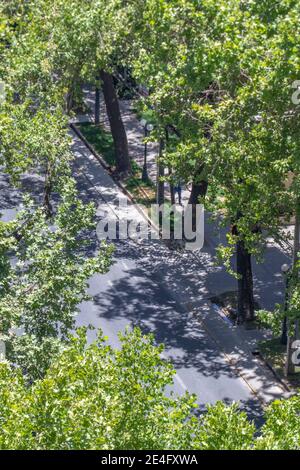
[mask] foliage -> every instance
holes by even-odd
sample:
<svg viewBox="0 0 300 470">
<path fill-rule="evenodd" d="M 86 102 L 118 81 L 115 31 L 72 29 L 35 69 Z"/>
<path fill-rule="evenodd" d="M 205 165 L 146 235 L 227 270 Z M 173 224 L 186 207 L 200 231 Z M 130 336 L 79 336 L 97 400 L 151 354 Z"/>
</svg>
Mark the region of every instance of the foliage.
<svg viewBox="0 0 300 470">
<path fill-rule="evenodd" d="M 295 450 L 300 448 L 300 419 L 299 415 L 300 407 L 300 399 L 298 395 L 287 400 L 276 400 L 271 404 L 266 413 L 266 423 L 262 429 L 262 435 L 257 440 L 255 448 L 261 450 Z"/>
<path fill-rule="evenodd" d="M 62 349 L 68 333 L 73 327 L 79 303 L 86 298 L 88 279 L 95 273 L 105 273 L 109 267 L 112 249 L 103 245 L 100 249 L 92 235 L 95 222 L 95 210 L 92 204 L 86 205 L 80 201 L 75 182 L 71 176 L 71 162 L 73 157 L 70 148 L 71 140 L 68 133 L 68 120 L 64 113 L 64 90 L 51 66 L 51 59 L 55 51 L 49 44 L 49 38 L 35 14 L 39 3 L 34 1 L 22 6 L 17 2 L 1 3 L 1 14 L 5 20 L 4 27 L 5 46 L 0 51 L 3 59 L 0 70 L 0 78 L 5 84 L 6 99 L 0 104 L 0 168 L 9 178 L 11 185 L 19 187 L 24 196 L 24 207 L 13 222 L 0 224 L 0 309 L 1 313 L 0 328 L 1 339 L 6 341 L 9 360 L 23 371 L 27 381 L 32 381 L 42 376 L 56 354 Z M 38 190 L 33 195 L 24 193 L 23 178 L 27 172 L 38 181 Z M 88 258 L 87 251 L 92 248 L 96 256 Z"/>
<path fill-rule="evenodd" d="M 297 170 L 294 175 L 293 184 L 288 187 L 284 184 L 289 175 L 289 170 L 298 168 L 299 140 L 296 134 L 299 130 L 298 106 L 291 102 L 293 81 L 299 76 L 298 40 L 299 15 L 298 2 L 287 0 L 283 5 L 253 0 L 248 2 L 206 0 L 201 3 L 185 0 L 163 2 L 153 0 L 146 3 L 143 25 L 138 32 L 139 52 L 134 61 L 135 76 L 152 91 L 144 104 L 155 111 L 158 124 L 158 130 L 163 136 L 165 126 L 174 125 L 180 136 L 176 146 L 172 143 L 165 152 L 165 163 L 187 182 L 208 181 L 208 192 L 205 202 L 207 208 L 222 215 L 221 219 L 223 226 L 228 227 L 228 246 L 220 248 L 219 254 L 229 271 L 237 240 L 243 240 L 247 249 L 261 260 L 266 238 L 270 236 L 277 238 L 285 237 L 281 229 L 282 215 L 288 220 L 294 210 L 298 191 Z M 232 225 L 236 228 L 234 236 L 231 230 Z"/>
<path fill-rule="evenodd" d="M 292 102 L 293 82 L 299 78 L 299 0 L 247 0 L 146 0 L 85 0 L 36 0 L 21 2 L 0 0 L 0 80 L 5 83 L 6 98 L 0 105 L 0 166 L 14 185 L 21 185 L 24 173 L 34 170 L 43 182 L 43 190 L 35 202 L 25 196 L 23 210 L 15 221 L 0 226 L 0 331 L 8 346 L 8 363 L 0 363 L 0 447 L 22 449 L 178 449 L 300 449 L 299 397 L 274 402 L 266 412 L 266 421 L 258 438 L 254 433 L 254 427 L 236 407 L 217 403 L 200 420 L 191 414 L 195 399 L 187 395 L 179 399 L 166 395 L 166 386 L 171 385 L 174 369 L 159 357 L 163 348 L 155 348 L 153 337 L 144 337 L 139 330 L 121 336 L 122 349 L 115 351 L 105 344 L 101 332 L 96 343 L 87 346 L 84 331 L 78 331 L 78 338 L 69 338 L 78 304 L 86 297 L 87 280 L 94 272 L 106 272 L 110 263 L 111 249 L 102 245 L 93 258 L 86 258 L 86 243 L 93 228 L 94 208 L 80 202 L 71 173 L 71 156 L 66 113 L 81 100 L 81 83 L 86 80 L 95 83 L 100 69 L 113 72 L 129 66 L 135 80 L 151 92 L 137 104 L 140 112 L 151 116 L 157 126 L 152 138 L 164 138 L 166 129 L 172 127 L 177 136 L 169 139 L 164 152 L 164 163 L 186 182 L 209 182 L 205 203 L 228 229 L 228 244 L 217 251 L 229 271 L 237 242 L 242 240 L 249 252 L 260 259 L 268 237 L 282 238 L 281 221 L 288 220 L 299 206 L 299 105 Z M 292 320 L 299 319 L 300 303 L 299 281 L 291 284 L 287 314 Z M 278 329 L 283 310 L 261 313 L 261 317 Z"/>
<path fill-rule="evenodd" d="M 30 449 L 146 449 L 188 448 L 195 420 L 188 415 L 194 406 L 194 398 L 187 395 L 181 398 L 167 397 L 165 393 L 165 387 L 171 384 L 174 373 L 172 366 L 160 358 L 162 347 L 155 347 L 153 337 L 142 336 L 141 332 L 137 329 L 132 332 L 120 335 L 121 346 L 120 350 L 114 350 L 105 343 L 105 339 L 99 331 L 96 343 L 86 345 L 85 330 L 78 331 L 78 337 L 70 339 L 70 344 L 54 362 L 43 379 L 38 381 L 30 388 L 25 388 L 22 378 L 5 364 L 0 365 L 0 379 L 4 386 L 0 388 L 1 397 L 0 402 L 7 405 L 0 409 L 1 430 L 0 435 L 1 448 Z M 12 389 L 6 385 L 14 383 L 18 385 Z"/>
<path fill-rule="evenodd" d="M 53 449 L 64 450 L 87 449 L 131 450 L 180 449 L 220 450 L 273 449 L 300 449 L 299 395 L 287 400 L 276 401 L 266 410 L 266 421 L 259 435 L 255 431 L 255 426 L 248 419 L 244 412 L 240 412 L 237 405 L 227 406 L 221 402 L 210 406 L 199 419 L 194 415 L 195 397 L 187 395 L 177 397 L 166 393 L 166 387 L 171 387 L 175 372 L 171 364 L 161 358 L 162 346 L 155 346 L 153 336 L 144 336 L 138 328 L 120 335 L 121 348 L 112 350 L 100 331 L 95 342 L 88 345 L 86 341 L 86 329 L 80 329 L 60 354 L 56 356 L 43 379 L 38 380 L 31 386 L 26 385 L 21 374 L 4 362 L 0 363 L 0 448 L 34 450 Z"/>
<path fill-rule="evenodd" d="M 239 412 L 237 403 L 227 407 L 223 402 L 218 402 L 217 404 L 208 406 L 207 412 L 202 419 L 200 423 L 201 424 L 199 432 L 197 436 L 198 443 L 198 447 L 204 450 L 241 450 L 250 449 L 253 443 L 255 428 L 254 424 L 248 421 L 247 414 L 243 412 Z"/>
<path fill-rule="evenodd" d="M 95 213 L 93 205 L 84 205 L 78 198 L 73 179 L 66 179 L 60 182 L 61 188 L 60 193 L 61 199 L 54 218 L 49 222 L 41 209 L 35 209 L 31 201 L 28 201 L 27 206 L 18 216 L 14 223 L 15 227 L 22 226 L 22 221 L 28 221 L 19 233 L 22 237 L 22 242 L 11 247 L 11 256 L 15 255 L 16 263 L 6 278 L 7 286 L 0 299 L 0 309 L 1 315 L 0 330 L 8 346 L 8 357 L 16 364 L 21 366 L 30 379 L 41 377 L 52 355 L 51 350 L 58 347 L 58 337 L 65 338 L 69 330 L 73 328 L 78 304 L 86 298 L 87 281 L 93 273 L 105 273 L 110 265 L 111 248 L 107 248 L 103 245 L 97 256 L 93 258 L 86 258 L 86 251 L 93 241 L 89 234 L 94 225 L 93 221 Z M 49 348 L 51 354 L 46 353 Z"/>
<path fill-rule="evenodd" d="M 113 140 L 110 132 L 106 130 L 99 126 L 94 125 L 89 123 L 84 123 L 80 125 L 80 130 L 86 139 L 105 160 L 108 165 L 114 167 L 116 164 L 115 154 Z"/>
<path fill-rule="evenodd" d="M 265 327 L 271 328 L 272 331 L 274 336 L 277 337 L 281 334 L 282 326 L 282 322 L 286 313 L 283 306 L 278 304 L 277 304 L 275 309 L 273 311 L 263 310 L 259 310 L 257 313 L 258 318 Z"/>
</svg>

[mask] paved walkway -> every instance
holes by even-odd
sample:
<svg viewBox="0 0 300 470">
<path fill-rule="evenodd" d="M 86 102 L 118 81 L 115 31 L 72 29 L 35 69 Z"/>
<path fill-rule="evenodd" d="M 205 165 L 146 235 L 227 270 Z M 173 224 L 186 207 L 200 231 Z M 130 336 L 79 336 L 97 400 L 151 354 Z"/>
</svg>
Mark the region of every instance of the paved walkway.
<svg viewBox="0 0 300 470">
<path fill-rule="evenodd" d="M 253 261 L 255 282 L 255 290 L 258 301 L 262 308 L 273 309 L 276 303 L 281 303 L 283 299 L 283 281 L 281 273 L 281 265 L 289 261 L 291 254 L 289 247 L 284 246 L 284 248 L 274 244 L 273 240 L 269 240 L 268 247 L 266 251 L 264 263 L 258 264 Z M 143 161 L 143 129 L 132 108 L 132 101 L 120 101 L 120 107 L 126 130 L 128 136 L 129 150 L 131 156 L 141 165 Z M 209 214 L 206 214 L 205 231 L 205 242 L 208 247 L 211 257 L 215 256 L 215 251 L 218 244 L 222 243 L 226 244 L 226 229 L 221 229 L 209 221 Z M 223 279 L 217 276 L 211 280 L 211 285 L 210 290 L 215 295 L 227 291 L 236 289 L 236 282 L 232 277 L 228 275 L 224 278 L 224 269 L 220 268 L 219 272 Z M 88 114 L 79 115 L 76 119 L 82 122 L 94 122 L 94 108 L 95 92 L 87 86 L 84 90 L 84 100 L 89 110 Z M 157 174 L 156 158 L 158 149 L 156 144 L 152 144 L 149 148 L 149 172 L 154 182 Z M 109 130 L 109 125 L 103 96 L 101 96 L 101 103 L 100 114 L 102 125 Z M 183 194 L 183 199 L 186 204 L 190 193 L 186 190 Z"/>
</svg>

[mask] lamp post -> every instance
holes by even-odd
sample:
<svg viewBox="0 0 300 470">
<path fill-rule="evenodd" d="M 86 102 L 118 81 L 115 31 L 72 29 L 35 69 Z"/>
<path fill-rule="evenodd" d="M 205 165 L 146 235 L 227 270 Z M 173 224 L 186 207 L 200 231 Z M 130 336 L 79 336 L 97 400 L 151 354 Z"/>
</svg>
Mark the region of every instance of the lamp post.
<svg viewBox="0 0 300 470">
<path fill-rule="evenodd" d="M 142 127 L 143 125 L 145 137 L 144 150 L 144 161 L 142 175 L 142 180 L 143 182 L 147 182 L 149 180 L 147 164 L 147 140 L 146 140 L 150 132 L 153 130 L 154 126 L 146 121 L 145 119 L 142 119 L 141 122 Z"/>
<path fill-rule="evenodd" d="M 284 313 L 284 317 L 282 325 L 281 344 L 283 345 L 287 345 L 288 339 L 288 327 L 287 314 L 286 314 L 288 307 L 288 300 L 289 292 L 288 294 L 289 284 L 289 280 L 290 266 L 287 264 L 283 264 L 281 267 L 281 271 L 284 277 L 285 283 L 285 294 Z"/>
</svg>

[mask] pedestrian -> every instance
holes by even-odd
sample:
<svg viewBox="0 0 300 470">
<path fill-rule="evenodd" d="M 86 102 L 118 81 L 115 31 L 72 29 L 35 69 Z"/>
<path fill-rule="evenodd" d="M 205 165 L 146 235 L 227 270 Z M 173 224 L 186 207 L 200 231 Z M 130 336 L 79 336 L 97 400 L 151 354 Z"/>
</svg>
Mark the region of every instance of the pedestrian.
<svg viewBox="0 0 300 470">
<path fill-rule="evenodd" d="M 177 181 L 174 186 L 174 196 L 176 196 L 176 192 L 178 195 L 178 201 L 179 205 L 182 205 L 182 186 L 180 181 Z M 175 201 L 176 203 L 176 200 Z"/>
</svg>

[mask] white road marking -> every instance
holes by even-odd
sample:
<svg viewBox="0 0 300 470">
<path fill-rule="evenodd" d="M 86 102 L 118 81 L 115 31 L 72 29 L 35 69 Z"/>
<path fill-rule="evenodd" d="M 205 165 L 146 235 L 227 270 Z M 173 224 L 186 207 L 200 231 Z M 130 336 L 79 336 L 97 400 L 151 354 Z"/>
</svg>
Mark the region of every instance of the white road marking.
<svg viewBox="0 0 300 470">
<path fill-rule="evenodd" d="M 125 270 L 128 270 L 128 267 L 124 260 L 121 261 L 121 262 Z"/>
<path fill-rule="evenodd" d="M 176 380 L 177 380 L 180 385 L 183 389 L 184 391 L 188 391 L 188 389 L 185 385 L 183 381 L 177 372 L 174 378 Z"/>
</svg>

